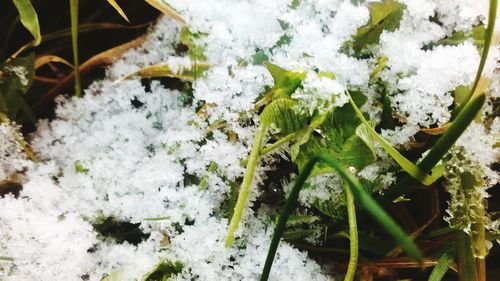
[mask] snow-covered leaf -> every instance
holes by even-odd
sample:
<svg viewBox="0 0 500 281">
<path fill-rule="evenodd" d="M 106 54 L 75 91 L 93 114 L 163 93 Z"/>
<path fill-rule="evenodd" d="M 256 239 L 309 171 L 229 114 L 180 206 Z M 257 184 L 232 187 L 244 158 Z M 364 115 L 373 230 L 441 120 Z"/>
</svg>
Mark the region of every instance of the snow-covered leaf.
<svg viewBox="0 0 500 281">
<path fill-rule="evenodd" d="M 395 30 L 398 27 L 403 14 L 404 5 L 394 0 L 384 0 L 380 2 L 372 2 L 368 3 L 368 7 L 370 14 L 370 19 L 368 23 L 358 29 L 357 33 L 352 38 L 352 47 L 356 55 L 359 55 L 365 46 L 378 43 L 380 36 L 384 30 L 391 31 Z"/>
</svg>

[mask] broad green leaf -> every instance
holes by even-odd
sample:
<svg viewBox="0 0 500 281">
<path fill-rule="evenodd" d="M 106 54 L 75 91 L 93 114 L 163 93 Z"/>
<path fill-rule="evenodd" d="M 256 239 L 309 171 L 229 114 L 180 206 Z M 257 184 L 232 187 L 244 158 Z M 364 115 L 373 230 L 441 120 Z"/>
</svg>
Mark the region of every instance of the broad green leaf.
<svg viewBox="0 0 500 281">
<path fill-rule="evenodd" d="M 293 100 L 285 98 L 280 98 L 273 101 L 265 107 L 260 115 L 260 119 L 263 125 L 267 127 L 271 127 L 273 125 L 280 130 L 280 133 L 284 134 L 288 134 L 303 130 L 307 123 L 305 116 L 299 114 L 294 111 L 292 107 L 298 103 Z"/>
<path fill-rule="evenodd" d="M 265 61 L 265 64 L 274 81 L 274 86 L 270 89 L 262 96 L 260 100 L 255 103 L 255 109 L 257 110 L 262 107 L 266 105 L 273 100 L 281 98 L 291 98 L 292 94 L 300 87 L 303 80 L 306 76 L 306 72 L 297 72 L 284 69 L 274 64 Z"/>
<path fill-rule="evenodd" d="M 375 161 L 375 154 L 373 150 L 361 137 L 356 134 L 356 131 L 361 122 L 356 116 L 356 113 L 350 104 L 347 104 L 342 107 L 335 109 L 333 113 L 330 113 L 322 125 L 316 130 L 317 134 L 312 134 L 307 142 L 301 145 L 296 161 L 300 171 L 305 165 L 309 158 L 320 153 L 328 153 L 338 159 L 346 166 L 353 167 L 358 171 Z M 318 164 L 313 173 L 313 175 L 326 172 L 331 172 L 331 169 L 320 164 Z M 357 102 L 360 106 L 366 102 L 366 97 L 359 93 L 355 93 Z"/>
<path fill-rule="evenodd" d="M 32 5 L 30 0 L 12 0 L 17 9 L 20 16 L 20 20 L 26 29 L 31 33 L 35 40 L 34 46 L 38 46 L 41 42 L 42 37 L 41 36 L 39 23 L 37 14 Z"/>
<path fill-rule="evenodd" d="M 360 54 L 362 49 L 368 45 L 378 43 L 380 36 L 384 30 L 393 31 L 398 28 L 403 12 L 404 6 L 400 3 L 394 0 L 383 0 L 380 2 L 372 2 L 368 3 L 368 7 L 370 15 L 370 19 L 367 24 L 359 28 L 356 34 L 352 36 L 352 47 L 356 55 Z"/>
<path fill-rule="evenodd" d="M 14 58 L 7 61 L 0 65 L 0 73 L 2 73 L 0 80 L 0 111 L 6 114 L 9 119 L 14 120 L 16 117 L 19 110 L 23 109 L 29 117 L 33 117 L 33 113 L 24 100 L 23 94 L 24 95 L 32 85 L 34 74 L 34 54 L 31 54 L 25 57 Z"/>
<path fill-rule="evenodd" d="M 121 16 L 128 22 L 130 22 L 127 16 L 122 9 L 115 0 L 107 0 L 107 1 L 120 15 Z"/>
<path fill-rule="evenodd" d="M 132 74 L 125 77 L 122 79 L 130 79 L 134 77 L 146 78 L 150 78 L 167 77 L 176 78 L 187 81 L 193 81 L 202 76 L 204 71 L 206 71 L 210 66 L 206 63 L 194 63 L 188 68 L 181 68 L 174 71 L 171 67 L 164 63 L 153 65 L 141 69 Z"/>
</svg>

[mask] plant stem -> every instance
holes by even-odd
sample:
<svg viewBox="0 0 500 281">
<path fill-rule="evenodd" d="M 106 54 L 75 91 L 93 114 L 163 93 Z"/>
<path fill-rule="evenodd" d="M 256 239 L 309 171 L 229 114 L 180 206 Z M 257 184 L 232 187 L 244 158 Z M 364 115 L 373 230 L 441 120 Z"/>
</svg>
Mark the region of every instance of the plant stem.
<svg viewBox="0 0 500 281">
<path fill-rule="evenodd" d="M 354 280 L 357 265 L 358 257 L 358 235 L 355 209 L 354 200 L 352 193 L 349 187 L 346 184 L 345 188 L 347 209 L 348 213 L 349 230 L 350 250 L 350 254 L 348 266 L 346 274 L 343 281 L 350 281 Z"/>
<path fill-rule="evenodd" d="M 468 234 L 462 231 L 457 231 L 457 251 L 459 271 L 459 281 L 476 281 L 477 276 L 476 274 L 474 258 L 471 246 L 471 240 Z"/>
<path fill-rule="evenodd" d="M 485 259 L 488 253 L 486 242 L 486 233 L 485 226 L 483 221 L 479 221 L 472 224 L 471 231 L 472 235 L 471 240 L 473 254 L 475 257 L 476 265 L 477 281 L 486 281 L 486 270 Z M 485 211 L 484 207 L 478 210 L 479 214 L 477 215 L 481 218 L 485 216 Z"/>
<path fill-rule="evenodd" d="M 292 140 L 300 135 L 300 133 L 299 132 L 295 132 L 287 135 L 282 138 L 278 139 L 278 140 L 270 145 L 265 147 L 261 149 L 260 154 L 262 156 L 272 152 L 280 147 L 286 143 Z"/>
<path fill-rule="evenodd" d="M 75 95 L 80 98 L 81 95 L 81 87 L 80 74 L 79 65 L 78 42 L 78 0 L 70 0 L 70 7 L 71 23 L 72 43 L 73 57 L 75 76 Z"/>
<path fill-rule="evenodd" d="M 356 177 L 349 172 L 341 163 L 330 156 L 326 154 L 320 154 L 311 158 L 306 164 L 301 172 L 297 177 L 293 187 L 286 201 L 280 216 L 277 221 L 261 277 L 260 281 L 265 281 L 268 279 L 274 258 L 282 235 L 285 229 L 287 220 L 296 205 L 299 193 L 309 175 L 312 171 L 316 163 L 323 162 L 337 171 L 347 184 L 356 200 L 365 210 L 369 212 L 374 219 L 396 240 L 407 253 L 411 257 L 422 262 L 422 256 L 419 249 L 401 228 L 377 203 L 364 189 Z"/>
<path fill-rule="evenodd" d="M 458 115 L 463 109 L 467 103 L 475 93 L 479 83 L 487 58 L 491 44 L 494 33 L 494 30 L 497 12 L 498 0 L 490 0 L 489 5 L 489 10 L 487 27 L 485 33 L 485 38 L 480 60 L 480 63 L 478 67 L 473 85 L 469 93 L 465 98 L 458 108 L 452 112 L 452 119 Z"/>
<path fill-rule="evenodd" d="M 251 187 L 254 176 L 255 169 L 259 160 L 260 150 L 264 136 L 265 136 L 266 128 L 264 125 L 260 125 L 256 134 L 254 140 L 251 152 L 247 163 L 246 170 L 236 204 L 234 208 L 234 212 L 230 223 L 227 236 L 225 242 L 225 247 L 231 247 L 234 241 L 235 237 L 235 233 L 241 220 L 243 212 L 246 206 L 247 202 L 248 195 Z"/>
</svg>

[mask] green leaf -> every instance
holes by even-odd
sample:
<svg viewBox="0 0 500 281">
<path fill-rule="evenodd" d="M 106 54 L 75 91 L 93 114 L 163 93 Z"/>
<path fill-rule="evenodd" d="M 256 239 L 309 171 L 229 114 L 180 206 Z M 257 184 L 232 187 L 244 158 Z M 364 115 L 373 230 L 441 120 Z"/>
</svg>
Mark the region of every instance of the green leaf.
<svg viewBox="0 0 500 281">
<path fill-rule="evenodd" d="M 345 165 L 359 170 L 372 163 L 375 159 L 375 154 L 373 150 L 361 137 L 356 134 L 356 131 L 361 122 L 356 116 L 356 113 L 350 104 L 347 104 L 342 107 L 329 114 L 323 124 L 318 130 L 319 134 L 312 134 L 307 142 L 301 146 L 296 161 L 300 170 L 304 167 L 310 157 L 319 153 L 328 153 L 338 159 Z M 313 175 L 326 172 L 332 172 L 332 170 L 319 164 L 313 173 Z M 354 96 L 360 106 L 366 102 L 366 97 L 357 91 Z"/>
<path fill-rule="evenodd" d="M 306 117 L 295 112 L 292 107 L 298 103 L 293 100 L 286 98 L 280 98 L 273 101 L 265 107 L 260 115 L 260 119 L 263 125 L 267 127 L 275 126 L 279 129 L 281 134 L 288 134 L 296 132 L 301 130 L 305 127 L 307 122 Z"/>
<path fill-rule="evenodd" d="M 6 114 L 9 119 L 14 120 L 21 109 L 25 111 L 29 117 L 33 115 L 30 108 L 27 105 L 23 96 L 32 85 L 34 74 L 34 54 L 27 55 L 29 56 L 14 58 L 9 60 L 0 65 L 0 72 L 2 75 L 0 78 L 0 111 Z"/>
<path fill-rule="evenodd" d="M 485 94 L 479 94 L 471 99 L 464 107 L 462 111 L 457 116 L 445 133 L 439 138 L 426 156 L 417 164 L 420 169 L 426 172 L 431 171 L 449 150 L 474 119 L 475 118 L 485 102 L 486 98 Z M 414 181 L 413 181 L 412 176 L 406 176 L 384 194 L 384 201 L 390 201 L 406 193 L 412 186 Z"/>
<path fill-rule="evenodd" d="M 358 29 L 357 33 L 352 36 L 352 47 L 356 55 L 359 55 L 363 49 L 368 45 L 378 43 L 380 36 L 384 30 L 393 31 L 398 28 L 403 12 L 404 6 L 400 3 L 394 0 L 384 0 L 381 2 L 372 2 L 368 3 L 368 7 L 370 15 L 370 19 L 368 23 Z"/>
<path fill-rule="evenodd" d="M 472 39 L 474 43 L 478 47 L 482 48 L 484 44 L 486 29 L 484 25 L 479 25 L 467 31 L 460 31 L 456 32 L 449 36 L 434 43 L 431 43 L 429 47 L 431 48 L 435 46 L 443 45 L 448 46 L 446 45 L 454 46 L 458 45 L 468 40 Z"/>
<path fill-rule="evenodd" d="M 81 161 L 75 161 L 74 165 L 75 171 L 76 173 L 87 174 L 89 170 L 89 169 L 85 167 Z"/>
<path fill-rule="evenodd" d="M 205 51 L 204 47 L 196 44 L 196 41 L 207 34 L 199 32 L 191 32 L 189 28 L 184 26 L 181 30 L 180 35 L 180 42 L 188 47 L 188 56 L 194 61 L 205 61 L 206 59 Z"/>
<path fill-rule="evenodd" d="M 266 55 L 264 51 L 260 50 L 259 49 L 252 57 L 252 63 L 255 65 L 263 65 L 264 63 L 269 61 L 269 57 Z"/>
<path fill-rule="evenodd" d="M 357 116 L 365 126 L 368 131 L 373 139 L 377 141 L 388 154 L 400 165 L 402 169 L 414 178 L 420 181 L 425 185 L 429 185 L 439 178 L 442 175 L 436 171 L 430 175 L 428 174 L 406 158 L 397 150 L 376 132 L 371 125 L 365 118 L 354 101 L 348 93 L 350 102 Z"/>
<path fill-rule="evenodd" d="M 343 179 L 352 192 L 355 201 L 367 211 L 384 229 L 388 233 L 394 238 L 410 257 L 420 261 L 422 260 L 422 255 L 419 249 L 401 228 L 378 204 L 363 188 L 357 178 L 353 175 L 338 161 L 327 154 L 319 154 L 311 158 L 304 168 L 297 177 L 276 225 L 260 280 L 264 281 L 268 280 L 276 251 L 283 233 L 285 229 L 289 214 L 292 212 L 296 205 L 299 194 L 307 179 L 314 167 L 319 162 L 323 162 L 335 170 Z"/>
<path fill-rule="evenodd" d="M 178 274 L 181 273 L 184 266 L 180 261 L 176 261 L 172 262 L 167 260 L 168 261 L 163 261 L 156 265 L 155 269 L 154 269 L 144 277 L 143 281 L 162 281 L 167 280 L 172 277 L 173 277 Z"/>
<path fill-rule="evenodd" d="M 301 84 L 306 76 L 306 72 L 297 72 L 286 70 L 274 64 L 270 63 L 266 63 L 268 70 L 273 78 L 274 82 L 274 86 L 271 92 L 273 92 L 273 99 L 283 97 L 290 97 Z"/>
<path fill-rule="evenodd" d="M 445 275 L 453 261 L 454 261 L 454 257 L 452 254 L 448 253 L 444 253 L 440 258 L 438 262 L 431 273 L 430 278 L 429 276 L 429 281 L 441 281 L 442 277 Z"/>
<path fill-rule="evenodd" d="M 20 16 L 20 20 L 26 29 L 31 33 L 35 40 L 34 46 L 38 46 L 41 42 L 41 36 L 39 23 L 37 14 L 32 5 L 30 0 L 12 0 L 17 9 Z"/>
</svg>

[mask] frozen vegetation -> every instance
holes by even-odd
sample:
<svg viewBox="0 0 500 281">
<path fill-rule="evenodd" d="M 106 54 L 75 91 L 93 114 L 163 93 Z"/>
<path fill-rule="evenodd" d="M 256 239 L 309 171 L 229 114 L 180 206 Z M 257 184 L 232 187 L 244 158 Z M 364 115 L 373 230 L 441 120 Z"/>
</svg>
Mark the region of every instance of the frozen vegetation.
<svg viewBox="0 0 500 281">
<path fill-rule="evenodd" d="M 296 103 L 292 108 L 296 114 L 310 117 L 350 104 L 345 90 L 363 93 L 367 98 L 361 109 L 374 125 L 383 122 L 382 92 L 386 95 L 399 122 L 381 129 L 381 135 L 400 150 L 410 149 L 417 141 L 414 136 L 422 129 L 440 127 L 450 121 L 457 87 L 473 84 L 480 57 L 477 41 L 472 35 L 452 44 L 439 43 L 454 34 L 468 31 L 486 21 L 488 8 L 487 1 L 401 0 L 401 14 L 396 26 L 384 29 L 377 40 L 358 49 L 353 36 L 373 17 L 364 1 L 289 1 L 248 0 L 244 1 L 169 0 L 168 4 L 185 18 L 188 28 L 165 16 L 151 28 L 144 44 L 126 53 L 107 70 L 105 79 L 93 83 L 82 98 L 58 98 L 55 120 L 40 120 L 37 131 L 27 138 L 40 161 L 36 163 L 28 160 L 16 141 L 15 125 L 0 125 L 0 180 L 22 178 L 22 189 L 19 194 L 5 194 L 0 202 L 0 280 L 89 280 L 142 280 L 161 265 L 171 273 L 172 280 L 257 280 L 261 273 L 279 207 L 258 198 L 269 189 L 271 171 L 278 167 L 281 158 L 303 161 L 291 142 L 263 157 L 256 168 L 247 205 L 233 247 L 224 246 L 235 195 L 245 173 L 245 165 L 261 120 L 255 108 L 263 95 L 277 83 L 264 62 L 304 75 L 301 85 L 291 96 Z M 481 203 L 488 194 L 487 189 L 499 181 L 498 174 L 489 167 L 498 160 L 498 130 L 500 123 L 491 102 L 487 102 L 479 121 L 470 126 L 447 157 L 445 177 L 451 197 L 447 220 L 451 226 L 471 232 L 471 217 L 483 215 L 471 207 L 464 215 L 463 202 Z M 270 280 L 329 280 L 336 272 L 283 241 L 279 246 Z M 399 166 L 377 144 L 364 144 L 371 157 L 359 166 L 358 176 L 372 184 L 374 194 L 382 193 L 396 181 Z M 308 207 L 322 210 L 325 201 L 338 208 L 345 205 L 342 180 L 333 173 L 313 176 L 299 200 L 306 215 Z M 157 80 L 142 80 L 132 74 L 143 68 L 165 62 L 175 74 L 203 62 L 209 67 L 193 81 L 189 89 L 169 88 Z M 500 58 L 499 46 L 493 46 L 483 74 L 489 101 L 500 98 L 500 79 L 495 64 Z M 480 182 L 469 195 L 459 192 L 460 180 L 455 176 L 465 169 Z M 499 238 L 498 222 L 486 217 L 487 229 Z M 273 126 L 264 137 L 264 144 L 280 134 L 280 126 Z M 288 191 L 295 175 L 272 186 Z M 181 43 L 191 45 L 188 53 L 179 53 L 176 48 Z M 319 244 L 320 230 L 306 239 Z M 112 234 L 107 228 L 114 223 L 121 232 Z M 318 129 L 316 134 L 328 134 Z"/>
</svg>

